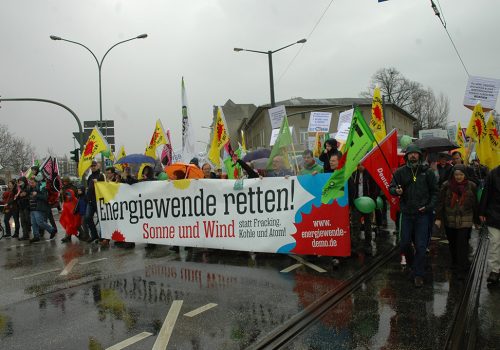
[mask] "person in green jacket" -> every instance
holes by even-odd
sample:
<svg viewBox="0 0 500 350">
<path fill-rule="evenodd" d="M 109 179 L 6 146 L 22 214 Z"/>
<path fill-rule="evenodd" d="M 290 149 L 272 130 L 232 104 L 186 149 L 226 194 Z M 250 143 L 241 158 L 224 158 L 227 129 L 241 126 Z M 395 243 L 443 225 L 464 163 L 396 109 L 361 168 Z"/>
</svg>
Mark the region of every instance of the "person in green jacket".
<svg viewBox="0 0 500 350">
<path fill-rule="evenodd" d="M 305 150 L 302 154 L 303 162 L 303 170 L 302 168 L 299 174 L 300 175 L 314 175 L 318 173 L 323 173 L 323 167 L 316 163 L 311 150 Z"/>
</svg>

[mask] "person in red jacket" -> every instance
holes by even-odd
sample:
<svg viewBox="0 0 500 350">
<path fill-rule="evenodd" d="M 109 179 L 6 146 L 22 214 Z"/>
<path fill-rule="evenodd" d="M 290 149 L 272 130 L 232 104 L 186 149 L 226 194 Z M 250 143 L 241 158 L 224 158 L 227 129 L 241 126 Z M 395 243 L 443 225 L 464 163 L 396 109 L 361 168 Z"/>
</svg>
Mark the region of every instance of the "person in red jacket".
<svg viewBox="0 0 500 350">
<path fill-rule="evenodd" d="M 71 189 L 66 189 L 64 193 L 64 199 L 62 211 L 60 219 L 61 226 L 66 230 L 66 236 L 60 242 L 67 243 L 71 242 L 71 236 L 78 236 L 78 229 L 81 225 L 82 219 L 78 212 L 75 210 L 78 200 L 73 190 Z"/>
</svg>

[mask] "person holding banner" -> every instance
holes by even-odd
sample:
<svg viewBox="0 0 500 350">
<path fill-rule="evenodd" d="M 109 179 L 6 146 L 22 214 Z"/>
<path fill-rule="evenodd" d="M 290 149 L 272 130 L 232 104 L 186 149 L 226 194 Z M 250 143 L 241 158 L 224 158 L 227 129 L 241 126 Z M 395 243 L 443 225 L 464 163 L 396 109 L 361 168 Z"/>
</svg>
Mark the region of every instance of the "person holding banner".
<svg viewBox="0 0 500 350">
<path fill-rule="evenodd" d="M 338 159 L 342 158 L 342 153 L 337 147 L 337 140 L 333 138 L 329 139 L 324 142 L 324 150 L 319 157 L 319 160 L 323 162 L 323 169 L 325 173 L 332 173 L 331 168 L 329 162 L 331 156 L 335 154 L 338 155 Z"/>
<path fill-rule="evenodd" d="M 401 238 L 400 243 L 401 251 L 405 255 L 407 263 L 411 266 L 414 279 L 414 283 L 417 288 L 423 287 L 424 281 L 424 272 L 426 251 L 428 240 L 429 223 L 431 219 L 431 215 L 435 207 L 438 192 L 437 179 L 433 171 L 427 164 L 422 162 L 422 151 L 415 144 L 411 144 L 406 148 L 405 158 L 406 164 L 395 171 L 394 175 L 389 188 L 391 194 L 400 197 L 400 208 L 401 212 L 400 227 L 400 232 Z"/>
<path fill-rule="evenodd" d="M 316 162 L 313 156 L 313 152 L 310 150 L 305 150 L 302 154 L 303 162 L 303 168 L 300 172 L 300 175 L 310 175 L 308 174 L 314 175 L 318 173 L 323 173 L 323 167 L 322 167 L 318 164 Z"/>
<path fill-rule="evenodd" d="M 371 176 L 365 169 L 363 165 L 359 164 L 356 170 L 348 181 L 348 189 L 350 209 L 351 219 L 351 236 L 352 242 L 356 239 L 360 238 L 361 234 L 361 226 L 363 226 L 364 236 L 364 249 L 366 254 L 371 254 L 372 228 L 372 222 L 373 212 L 368 213 L 359 211 L 354 203 L 357 198 L 364 197 L 370 197 L 375 203 L 380 192 L 379 188 Z"/>
<path fill-rule="evenodd" d="M 272 163 L 272 170 L 268 171 L 266 175 L 266 177 L 282 177 L 289 176 L 293 175 L 291 171 L 290 170 L 285 168 L 284 158 L 280 155 L 278 155 L 273 158 Z"/>
<path fill-rule="evenodd" d="M 94 216 L 97 212 L 97 207 L 95 191 L 95 182 L 105 180 L 103 175 L 100 171 L 98 164 L 94 159 L 91 164 L 91 173 L 87 180 L 87 205 L 85 219 L 87 225 L 89 229 L 91 235 L 90 242 L 98 242 L 99 238 L 95 222 L 94 221 Z"/>
</svg>

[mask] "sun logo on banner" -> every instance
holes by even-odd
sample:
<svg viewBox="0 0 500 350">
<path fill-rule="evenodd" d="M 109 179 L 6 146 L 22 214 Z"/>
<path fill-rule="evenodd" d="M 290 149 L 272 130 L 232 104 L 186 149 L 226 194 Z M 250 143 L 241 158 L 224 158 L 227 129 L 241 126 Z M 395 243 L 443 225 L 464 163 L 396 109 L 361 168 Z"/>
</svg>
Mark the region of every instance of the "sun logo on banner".
<svg viewBox="0 0 500 350">
<path fill-rule="evenodd" d="M 103 198 L 104 202 L 104 203 L 108 203 L 115 198 L 120 189 L 121 183 L 109 182 L 97 182 L 96 184 L 95 182 L 95 187 L 96 197 L 99 198 Z"/>
<path fill-rule="evenodd" d="M 189 179 L 183 179 L 179 180 L 176 180 L 172 181 L 173 186 L 178 189 L 183 190 L 184 190 L 190 187 L 191 180 Z"/>
</svg>

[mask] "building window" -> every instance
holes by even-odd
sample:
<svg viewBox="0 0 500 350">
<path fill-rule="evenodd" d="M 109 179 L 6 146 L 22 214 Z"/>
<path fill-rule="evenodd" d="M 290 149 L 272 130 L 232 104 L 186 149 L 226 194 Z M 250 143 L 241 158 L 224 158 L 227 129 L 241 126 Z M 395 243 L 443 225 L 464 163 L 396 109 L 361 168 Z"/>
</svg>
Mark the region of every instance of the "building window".
<svg viewBox="0 0 500 350">
<path fill-rule="evenodd" d="M 307 146 L 308 142 L 308 132 L 307 128 L 300 128 L 299 131 L 299 144 L 306 146 Z"/>
</svg>

